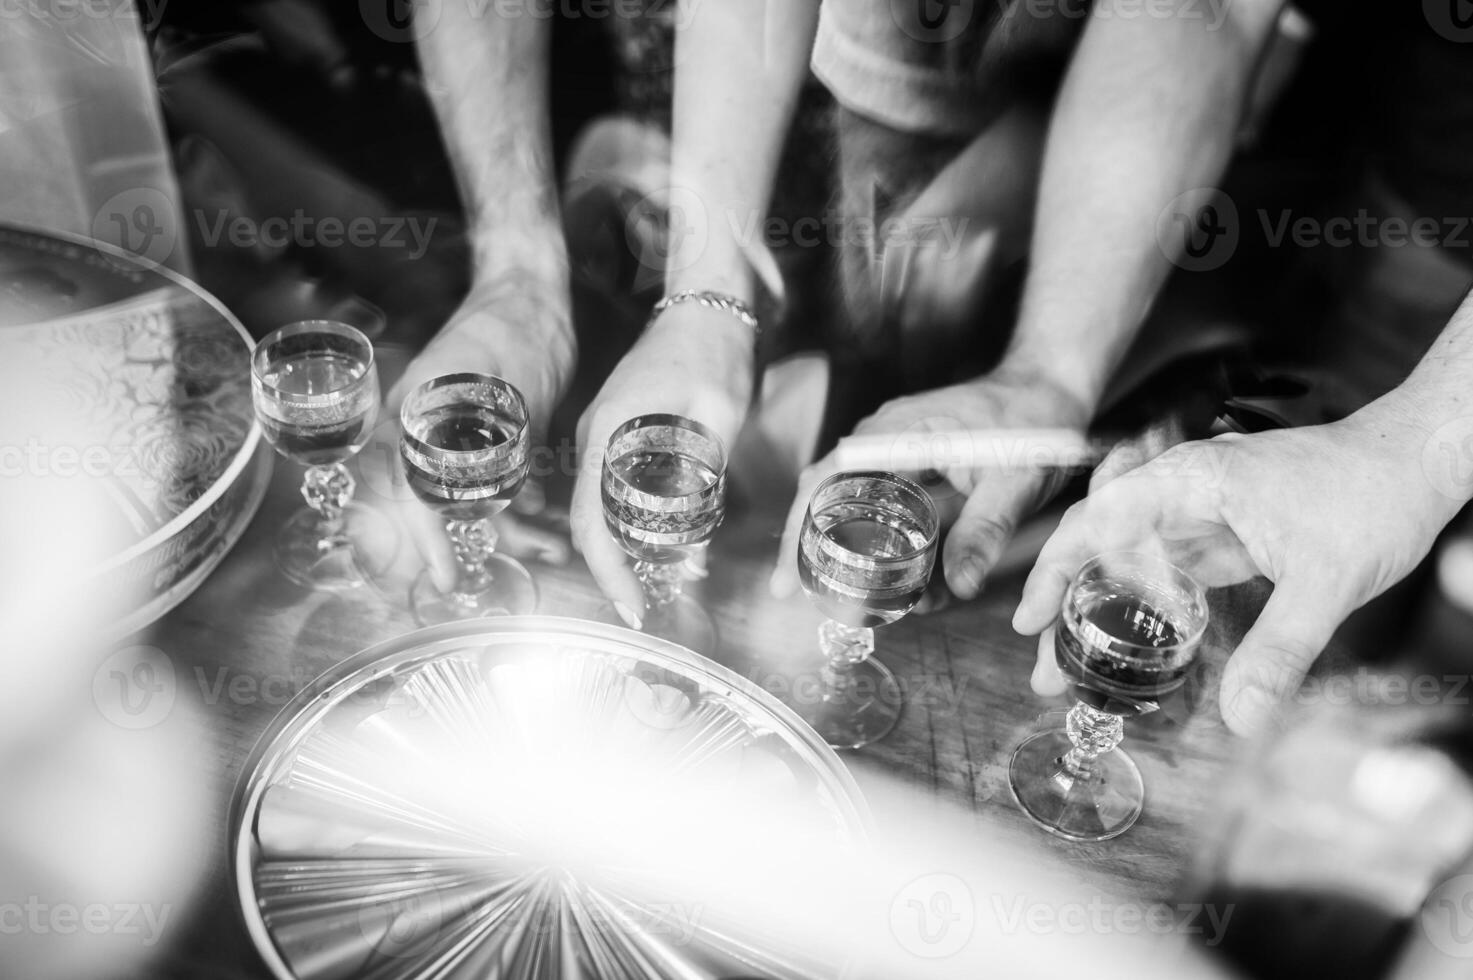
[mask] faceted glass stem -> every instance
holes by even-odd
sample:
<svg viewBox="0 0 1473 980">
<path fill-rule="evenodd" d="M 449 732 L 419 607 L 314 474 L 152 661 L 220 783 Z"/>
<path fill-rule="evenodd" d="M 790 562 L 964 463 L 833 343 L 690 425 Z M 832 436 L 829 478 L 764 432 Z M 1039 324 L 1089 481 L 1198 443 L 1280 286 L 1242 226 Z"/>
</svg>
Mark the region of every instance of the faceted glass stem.
<svg viewBox="0 0 1473 980">
<path fill-rule="evenodd" d="M 490 519 L 447 522 L 447 530 L 458 566 L 459 572 L 454 590 L 455 596 L 474 597 L 488 591 L 493 586 L 493 577 L 488 567 L 487 561 L 494 553 L 498 537 Z"/>
<path fill-rule="evenodd" d="M 1123 719 L 1119 716 L 1098 710 L 1081 701 L 1074 706 L 1067 715 L 1066 732 L 1073 747 L 1061 760 L 1061 767 L 1076 779 L 1087 779 L 1095 774 L 1097 758 L 1115 750 L 1123 738 Z"/>
<path fill-rule="evenodd" d="M 657 615 L 676 601 L 683 594 L 684 574 L 682 561 L 658 563 L 647 561 L 638 561 L 634 568 L 642 586 L 649 614 Z"/>
<path fill-rule="evenodd" d="M 318 548 L 325 551 L 335 547 L 342 536 L 345 524 L 343 513 L 355 492 L 355 481 L 343 463 L 309 467 L 305 474 L 301 494 L 307 504 L 319 517 Z"/>
<path fill-rule="evenodd" d="M 855 666 L 869 658 L 874 651 L 874 632 L 870 628 L 848 626 L 833 620 L 827 620 L 819 626 L 819 645 L 826 661 L 821 674 L 824 684 L 824 696 L 826 700 L 845 696 L 854 686 L 853 671 Z"/>
</svg>

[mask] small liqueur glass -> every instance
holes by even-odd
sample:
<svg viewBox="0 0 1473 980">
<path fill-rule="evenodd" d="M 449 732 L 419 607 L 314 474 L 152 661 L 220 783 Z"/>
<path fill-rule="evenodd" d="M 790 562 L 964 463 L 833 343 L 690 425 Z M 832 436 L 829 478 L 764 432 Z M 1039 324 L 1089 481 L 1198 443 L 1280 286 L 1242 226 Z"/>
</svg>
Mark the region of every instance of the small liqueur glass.
<svg viewBox="0 0 1473 980">
<path fill-rule="evenodd" d="M 701 653 L 712 654 L 718 640 L 715 625 L 702 607 L 683 592 L 686 561 L 709 542 L 724 518 L 726 458 L 721 440 L 706 426 L 679 415 L 653 414 L 628 420 L 610 437 L 602 468 L 601 490 L 605 525 L 631 559 L 643 588 L 646 607 L 641 630 Z"/>
<path fill-rule="evenodd" d="M 421 626 L 500 615 L 523 615 L 534 611 L 538 595 L 530 573 L 517 561 L 494 552 L 497 538 L 491 519 L 507 507 L 524 484 L 529 470 L 529 418 L 524 398 L 514 386 L 495 376 L 465 373 L 439 377 L 422 384 L 407 397 L 401 409 L 401 455 L 408 483 L 417 498 L 444 520 L 457 562 L 457 581 L 449 592 L 440 592 L 426 568 L 410 589 L 410 607 Z"/>
<path fill-rule="evenodd" d="M 252 355 L 252 389 L 254 410 L 266 438 L 282 456 L 308 467 L 301 491 L 307 506 L 292 515 L 278 533 L 274 553 L 278 565 L 289 580 L 311 589 L 340 590 L 359 587 L 367 582 L 365 555 L 398 538 L 387 518 L 352 500 L 356 482 L 344 464 L 361 450 L 370 437 L 378 411 L 380 395 L 373 345 L 359 330 L 340 322 L 316 320 L 289 324 L 258 342 Z"/>
<path fill-rule="evenodd" d="M 824 660 L 817 689 L 795 690 L 793 707 L 833 748 L 855 749 L 886 736 L 899 720 L 903 697 L 894 675 L 874 657 L 874 627 L 894 623 L 906 615 L 923 595 L 933 570 L 940 522 L 931 497 L 915 483 L 889 472 L 867 471 L 835 474 L 818 486 L 810 501 L 801 533 L 798 560 L 803 590 L 828 618 L 819 628 L 819 641 Z"/>
<path fill-rule="evenodd" d="M 1020 744 L 1012 756 L 1009 775 L 1012 792 L 1023 811 L 1044 829 L 1070 840 L 1095 841 L 1116 837 L 1133 826 L 1143 807 L 1144 789 L 1139 768 L 1127 754 L 1115 748 L 1123 738 L 1123 719 L 1158 710 L 1160 699 L 1184 686 L 1209 621 L 1205 591 L 1187 574 L 1161 558 L 1124 551 L 1096 556 L 1082 566 L 1066 593 L 1054 635 L 1055 657 L 1078 703 L 1068 712 L 1065 728 L 1035 734 Z"/>
</svg>

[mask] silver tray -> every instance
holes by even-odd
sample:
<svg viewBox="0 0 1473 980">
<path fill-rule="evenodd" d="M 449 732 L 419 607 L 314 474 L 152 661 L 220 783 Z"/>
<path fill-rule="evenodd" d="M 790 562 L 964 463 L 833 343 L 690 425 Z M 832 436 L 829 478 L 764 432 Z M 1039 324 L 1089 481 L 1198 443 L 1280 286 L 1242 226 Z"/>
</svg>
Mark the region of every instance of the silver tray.
<svg viewBox="0 0 1473 980">
<path fill-rule="evenodd" d="M 35 380 L 47 403 L 55 408 L 59 430 L 85 436 L 88 450 L 100 452 L 101 472 L 89 473 L 112 510 L 107 526 L 118 529 L 116 551 L 89 572 L 100 591 L 120 590 L 130 598 L 128 610 L 112 625 L 123 634 L 144 627 L 190 594 L 240 538 L 265 494 L 272 461 L 253 416 L 249 384 L 250 337 L 238 321 L 212 297 L 183 277 L 107 246 L 80 239 L 0 224 L 0 341 L 10 367 Z"/>
<path fill-rule="evenodd" d="M 838 757 L 789 710 L 751 682 L 681 647 L 620 628 L 553 617 L 518 617 L 436 627 L 373 647 L 328 671 L 287 706 L 257 748 L 237 791 L 231 817 L 234 879 L 245 921 L 260 955 L 280 979 L 529 977 L 655 978 L 828 977 L 838 972 L 797 950 L 777 949 L 718 913 L 682 916 L 680 885 L 706 857 L 738 847 L 757 813 L 787 841 L 859 848 L 865 842 L 868 810 Z"/>
</svg>

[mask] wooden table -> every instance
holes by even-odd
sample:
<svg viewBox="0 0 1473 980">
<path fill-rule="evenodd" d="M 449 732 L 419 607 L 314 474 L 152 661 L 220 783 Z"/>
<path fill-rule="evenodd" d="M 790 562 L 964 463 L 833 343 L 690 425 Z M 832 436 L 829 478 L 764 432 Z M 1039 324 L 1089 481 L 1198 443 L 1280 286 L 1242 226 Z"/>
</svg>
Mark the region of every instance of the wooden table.
<svg viewBox="0 0 1473 980">
<path fill-rule="evenodd" d="M 1007 766 L 1013 746 L 1038 725 L 1041 712 L 1066 706 L 1041 702 L 1028 688 L 1035 647 L 1008 627 L 1020 583 L 999 582 L 980 600 L 925 617 L 912 616 L 878 633 L 879 656 L 895 671 L 910 697 L 899 726 L 886 740 L 844 757 L 862 786 L 902 779 L 917 793 L 968 804 L 977 814 L 980 833 L 1022 840 L 1058 855 L 1096 893 L 1141 902 L 1171 899 L 1189 864 L 1201 821 L 1236 747 L 1215 709 L 1215 684 L 1203 685 L 1209 698 L 1193 712 L 1173 711 L 1128 726 L 1128 743 L 1148 785 L 1147 806 L 1138 824 L 1122 838 L 1098 844 L 1069 843 L 1038 831 L 1018 810 L 1007 787 Z M 289 697 L 337 662 L 368 646 L 414 629 L 402 596 L 363 590 L 343 595 L 309 594 L 285 581 L 270 558 L 271 538 L 296 503 L 300 468 L 279 462 L 265 503 L 243 540 L 201 589 L 153 628 L 147 641 L 166 653 L 175 666 L 180 692 L 201 700 L 208 727 L 205 780 L 214 786 L 219 804 L 205 892 L 174 960 L 179 977 L 266 977 L 241 924 L 227 872 L 227 803 L 254 745 Z M 820 618 L 802 597 L 777 603 L 766 590 L 779 524 L 774 516 L 749 515 L 729 522 L 711 556 L 712 575 L 701 591 L 722 632 L 719 661 L 766 686 L 780 687 L 785 677 L 814 668 L 814 630 Z M 577 561 L 566 568 L 532 564 L 541 591 L 540 614 L 601 618 L 605 603 L 585 568 Z M 1205 658 L 1220 663 L 1221 642 Z M 876 820 L 902 819 L 880 810 Z"/>
</svg>

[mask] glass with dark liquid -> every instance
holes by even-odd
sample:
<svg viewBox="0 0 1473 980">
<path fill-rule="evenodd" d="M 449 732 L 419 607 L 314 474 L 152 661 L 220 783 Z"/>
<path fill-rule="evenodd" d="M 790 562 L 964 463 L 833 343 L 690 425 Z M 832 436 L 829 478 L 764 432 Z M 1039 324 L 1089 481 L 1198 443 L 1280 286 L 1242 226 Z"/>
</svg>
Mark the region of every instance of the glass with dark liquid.
<svg viewBox="0 0 1473 980">
<path fill-rule="evenodd" d="M 289 579 L 304 586 L 332 590 L 358 587 L 366 582 L 361 562 L 364 551 L 355 544 L 355 537 L 371 529 L 380 542 L 395 535 L 387 521 L 368 508 L 350 502 L 356 485 L 345 464 L 367 443 L 378 411 L 380 392 L 372 344 L 362 333 L 347 325 L 329 321 L 303 321 L 279 329 L 256 344 L 252 360 L 252 392 L 256 417 L 268 442 L 284 457 L 308 467 L 301 492 L 308 506 L 294 514 L 283 527 L 275 543 L 275 560 Z"/>
<path fill-rule="evenodd" d="M 401 411 L 401 455 L 408 484 L 418 499 L 444 520 L 456 556 L 458 572 L 456 585 L 448 592 L 439 591 L 426 568 L 410 589 L 410 606 L 418 622 L 425 625 L 496 615 L 520 615 L 534 611 L 537 591 L 528 571 L 515 560 L 495 553 L 496 534 L 490 520 L 508 506 L 524 484 L 529 470 L 528 415 L 524 400 L 516 388 L 498 377 L 476 374 L 456 374 L 433 379 L 417 388 L 405 401 Z"/>
<path fill-rule="evenodd" d="M 1133 825 L 1143 807 L 1144 791 L 1139 769 L 1126 753 L 1115 750 L 1123 735 L 1123 719 L 1157 710 L 1160 699 L 1181 688 L 1197 655 L 1209 619 L 1204 591 L 1189 575 L 1162 559 L 1135 553 L 1109 553 L 1090 560 L 1080 570 L 1066 594 L 1054 637 L 1055 658 L 1078 703 L 1069 713 L 1066 729 L 1033 735 L 1016 749 L 1010 767 L 1010 782 L 1015 798 L 1028 815 L 1051 832 L 1073 840 L 1103 840 L 1119 835 Z"/>
<path fill-rule="evenodd" d="M 641 629 L 707 655 L 715 651 L 716 630 L 708 614 L 683 592 L 685 561 L 710 541 L 725 516 L 725 451 L 719 438 L 708 427 L 680 415 L 654 414 L 629 420 L 612 434 L 604 459 L 601 483 L 603 511 L 608 530 L 632 559 L 644 591 L 646 609 Z"/>
<path fill-rule="evenodd" d="M 798 564 L 803 590 L 828 618 L 818 631 L 824 662 L 817 689 L 795 689 L 794 708 L 832 747 L 851 749 L 886 736 L 899 719 L 902 695 L 893 674 L 874 657 L 874 628 L 895 622 L 907 614 L 921 599 L 933 570 L 939 526 L 938 516 L 928 493 L 910 481 L 888 472 L 839 473 L 818 486 L 811 499 L 800 537 Z"/>
</svg>

